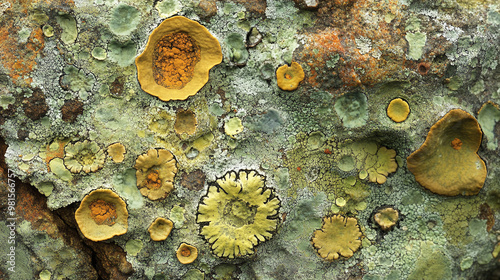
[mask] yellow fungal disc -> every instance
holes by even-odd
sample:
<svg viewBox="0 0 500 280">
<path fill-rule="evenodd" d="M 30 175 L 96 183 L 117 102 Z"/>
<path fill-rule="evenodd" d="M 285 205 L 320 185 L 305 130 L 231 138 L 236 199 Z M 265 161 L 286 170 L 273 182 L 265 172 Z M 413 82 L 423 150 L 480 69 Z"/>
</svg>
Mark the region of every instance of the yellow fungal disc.
<svg viewBox="0 0 500 280">
<path fill-rule="evenodd" d="M 378 213 L 375 213 L 374 218 L 375 222 L 379 225 L 381 229 L 385 231 L 389 230 L 396 225 L 397 221 L 398 221 L 399 215 L 398 211 L 390 207 L 382 209 L 381 209 L 376 212 Z"/>
<path fill-rule="evenodd" d="M 220 45 L 216 38 L 212 36 L 208 30 L 197 22 L 181 16 L 176 16 L 165 20 L 151 33 L 144 52 L 135 59 L 138 73 L 138 79 L 144 91 L 165 101 L 174 100 L 183 100 L 197 93 L 208 81 L 210 69 L 222 61 L 222 54 Z"/>
<path fill-rule="evenodd" d="M 406 120 L 410 112 L 410 108 L 407 102 L 400 98 L 397 98 L 392 100 L 389 104 L 387 108 L 387 114 L 389 118 L 395 122 L 402 122 Z"/>
<path fill-rule="evenodd" d="M 134 167 L 136 169 L 137 185 L 142 195 L 147 197 L 152 200 L 165 199 L 173 189 L 173 181 L 177 172 L 176 161 L 171 152 L 164 149 L 150 149 L 147 153 L 139 156 Z"/>
<path fill-rule="evenodd" d="M 177 259 L 178 259 L 180 263 L 185 264 L 189 264 L 195 261 L 198 255 L 198 249 L 195 247 L 191 245 L 184 243 L 182 243 L 178 248 L 176 252 Z"/>
<path fill-rule="evenodd" d="M 276 73 L 278 86 L 283 90 L 291 91 L 297 89 L 298 85 L 305 77 L 304 72 L 300 64 L 296 62 L 291 62 L 291 66 L 285 65 L 282 66 L 277 69 Z"/>
<path fill-rule="evenodd" d="M 354 255 L 352 254 L 357 251 L 361 245 L 361 241 L 362 235 L 356 218 L 345 217 L 341 215 L 333 215 L 333 216 L 323 218 L 323 225 L 321 229 L 314 231 L 312 239 L 312 244 L 320 256 L 326 260 L 331 261 L 338 259 L 341 256 L 348 258 Z"/>
<path fill-rule="evenodd" d="M 476 119 L 468 113 L 460 109 L 454 109 L 449 112 L 441 119 L 432 126 L 423 145 L 407 158 L 407 167 L 421 185 L 433 192 L 438 194 L 450 196 L 463 195 L 474 195 L 478 193 L 483 186 L 487 173 L 486 167 L 484 161 L 478 156 L 477 152 L 481 143 L 482 135 L 481 129 Z"/>
<path fill-rule="evenodd" d="M 123 162 L 126 150 L 124 145 L 120 143 L 115 143 L 110 145 L 109 145 L 107 149 L 108 154 L 112 159 L 115 163 L 119 163 Z"/>
<path fill-rule="evenodd" d="M 75 214 L 75 218 L 80 230 L 85 237 L 94 241 L 100 241 L 109 239 L 115 236 L 125 234 L 128 228 L 128 213 L 125 202 L 116 194 L 112 191 L 108 189 L 98 189 L 85 196 Z"/>
<path fill-rule="evenodd" d="M 193 135 L 195 133 L 196 129 L 197 121 L 194 113 L 190 110 L 179 110 L 177 113 L 174 128 L 177 134 L 181 134 L 185 133 L 189 135 Z"/>
<path fill-rule="evenodd" d="M 169 235 L 172 229 L 173 229 L 173 225 L 172 221 L 169 220 L 161 217 L 159 217 L 152 223 L 148 229 L 150 236 L 153 241 L 162 241 L 166 239 Z"/>
</svg>

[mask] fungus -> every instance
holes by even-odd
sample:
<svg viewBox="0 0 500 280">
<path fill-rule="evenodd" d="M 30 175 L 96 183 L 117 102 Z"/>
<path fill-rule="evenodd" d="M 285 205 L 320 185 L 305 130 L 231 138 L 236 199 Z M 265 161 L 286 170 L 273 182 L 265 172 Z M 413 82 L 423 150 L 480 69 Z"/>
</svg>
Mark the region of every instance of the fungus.
<svg viewBox="0 0 500 280">
<path fill-rule="evenodd" d="M 201 199 L 198 209 L 197 221 L 201 226 L 200 232 L 211 245 L 212 252 L 219 257 L 234 258 L 253 254 L 253 247 L 271 238 L 279 223 L 278 211 L 280 207 L 280 201 L 275 195 L 273 190 L 265 187 L 265 178 L 254 171 L 240 171 L 238 175 L 235 171 L 226 173 L 224 177 L 217 180 L 216 185 L 210 186 L 205 196 Z"/>
<path fill-rule="evenodd" d="M 103 167 L 105 159 L 105 153 L 99 147 L 96 143 L 86 140 L 82 142 L 77 142 L 73 144 L 70 143 L 66 145 L 65 150 L 64 165 L 73 173 L 80 173 L 83 169 L 84 173 L 95 172 Z"/>
<path fill-rule="evenodd" d="M 301 81 L 304 79 L 305 75 L 301 65 L 296 62 L 291 62 L 291 66 L 285 65 L 279 67 L 276 72 L 278 86 L 283 90 L 292 91 L 296 89 Z"/>
<path fill-rule="evenodd" d="M 348 258 L 352 256 L 354 252 L 358 250 L 361 245 L 361 239 L 362 235 L 356 218 L 345 217 L 340 215 L 332 215 L 334 216 L 324 218 L 322 228 L 313 232 L 312 244 L 320 256 L 326 260 L 331 261 L 338 259 L 341 256 Z"/>
<path fill-rule="evenodd" d="M 150 94 L 159 98 L 164 101 L 175 100 L 183 100 L 197 93 L 205 84 L 208 80 L 209 70 L 222 61 L 222 54 L 219 42 L 210 33 L 206 28 L 196 22 L 181 16 L 175 16 L 164 21 L 151 33 L 144 52 L 136 58 L 136 63 L 139 81 L 143 90 Z"/>
<path fill-rule="evenodd" d="M 198 255 L 198 251 L 197 248 L 191 245 L 184 243 L 182 243 L 178 248 L 176 252 L 177 259 L 178 259 L 180 263 L 185 264 L 189 264 L 195 261 Z"/>
<path fill-rule="evenodd" d="M 484 161 L 478 156 L 477 152 L 481 143 L 482 134 L 481 129 L 476 119 L 468 113 L 460 109 L 453 109 L 432 126 L 423 145 L 416 151 L 411 154 L 407 159 L 407 164 L 408 168 L 414 175 L 416 180 L 424 187 L 435 193 L 448 196 L 465 195 L 474 195 L 478 193 L 482 187 L 486 178 L 487 172 Z"/>
<path fill-rule="evenodd" d="M 391 207 L 385 207 L 387 208 L 380 209 L 377 211 L 373 217 L 375 221 L 380 227 L 382 230 L 387 231 L 393 228 L 396 224 L 399 218 L 399 212 L 393 208 Z"/>
<path fill-rule="evenodd" d="M 387 116 L 392 120 L 397 123 L 402 122 L 406 120 L 410 112 L 410 110 L 409 106 L 407 102 L 400 98 L 396 98 L 396 99 L 391 100 L 387 108 Z"/>
<path fill-rule="evenodd" d="M 148 231 L 150 234 L 151 239 L 154 241 L 162 241 L 166 239 L 169 235 L 172 229 L 173 229 L 173 225 L 172 221 L 169 220 L 161 217 L 159 217 L 149 226 Z"/>
<path fill-rule="evenodd" d="M 175 122 L 174 127 L 176 133 L 180 135 L 184 133 L 189 134 L 187 135 L 192 135 L 195 133 L 196 129 L 197 121 L 194 113 L 190 110 L 179 110 L 177 113 Z"/>
<path fill-rule="evenodd" d="M 115 163 L 119 163 L 123 162 L 124 158 L 124 153 L 125 155 L 126 150 L 124 145 L 120 143 L 116 143 L 109 145 L 107 149 L 108 154 L 112 159 Z"/>
<path fill-rule="evenodd" d="M 173 189 L 173 182 L 175 175 L 177 172 L 176 161 L 171 152 L 164 149 L 150 149 L 147 153 L 139 156 L 134 167 L 136 169 L 137 185 L 142 195 L 147 197 L 152 200 L 165 199 Z"/>
<path fill-rule="evenodd" d="M 128 223 L 128 214 L 125 203 L 119 196 L 109 189 L 98 189 L 85 196 L 75 214 L 75 218 L 78 224 L 80 230 L 85 237 L 93 241 L 100 241 L 109 239 L 115 236 L 121 235 L 127 233 Z"/>
</svg>

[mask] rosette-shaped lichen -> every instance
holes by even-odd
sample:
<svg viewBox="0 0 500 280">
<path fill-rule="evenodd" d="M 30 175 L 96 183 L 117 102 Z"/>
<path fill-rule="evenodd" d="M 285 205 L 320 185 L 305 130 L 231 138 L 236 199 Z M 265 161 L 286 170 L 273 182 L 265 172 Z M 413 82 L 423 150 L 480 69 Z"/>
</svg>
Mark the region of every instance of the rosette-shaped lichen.
<svg viewBox="0 0 500 280">
<path fill-rule="evenodd" d="M 64 164 L 71 172 L 76 173 L 83 171 L 87 173 L 94 172 L 103 167 L 104 163 L 106 157 L 104 152 L 96 143 L 85 140 L 85 141 L 72 144 L 68 144 L 65 148 Z"/>
<path fill-rule="evenodd" d="M 116 194 L 112 191 L 108 189 L 99 189 L 93 191 L 84 198 L 75 213 L 75 218 L 78 224 L 80 230 L 85 237 L 94 241 L 100 241 L 109 239 L 115 236 L 125 234 L 128 228 L 128 213 L 125 202 Z"/>
<path fill-rule="evenodd" d="M 254 171 L 240 171 L 238 175 L 236 172 L 229 172 L 222 178 L 217 180 L 216 185 L 210 186 L 206 195 L 202 198 L 198 208 L 197 222 L 201 224 L 201 233 L 211 245 L 212 252 L 219 257 L 235 258 L 252 254 L 254 246 L 271 238 L 279 223 L 278 211 L 280 207 L 280 201 L 274 194 L 273 190 L 265 187 L 265 178 Z"/>
<path fill-rule="evenodd" d="M 321 229 L 314 231 L 312 239 L 312 244 L 320 256 L 326 260 L 331 261 L 337 259 L 341 256 L 348 258 L 352 256 L 354 252 L 358 250 L 361 245 L 361 240 L 362 234 L 356 218 L 345 217 L 340 215 L 333 215 L 333 216 L 323 218 L 323 225 Z"/>
<path fill-rule="evenodd" d="M 177 172 L 176 161 L 171 152 L 164 149 L 150 149 L 147 153 L 139 156 L 136 161 L 135 167 L 136 171 L 137 185 L 142 195 L 147 197 L 152 200 L 156 200 L 166 198 L 173 189 L 173 181 Z"/>
</svg>

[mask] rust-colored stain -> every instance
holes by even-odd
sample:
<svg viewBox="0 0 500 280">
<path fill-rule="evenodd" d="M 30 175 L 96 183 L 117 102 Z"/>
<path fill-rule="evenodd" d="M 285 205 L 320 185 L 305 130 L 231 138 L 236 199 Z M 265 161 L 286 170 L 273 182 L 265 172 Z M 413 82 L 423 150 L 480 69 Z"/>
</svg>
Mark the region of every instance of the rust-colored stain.
<svg viewBox="0 0 500 280">
<path fill-rule="evenodd" d="M 54 158 L 64 158 L 64 148 L 69 141 L 70 140 L 60 140 L 62 141 L 58 141 L 58 147 L 56 150 L 52 151 L 50 148 L 50 144 L 49 143 L 46 147 L 46 156 L 44 160 L 46 163 L 48 171 L 50 172 L 49 162 Z"/>
</svg>

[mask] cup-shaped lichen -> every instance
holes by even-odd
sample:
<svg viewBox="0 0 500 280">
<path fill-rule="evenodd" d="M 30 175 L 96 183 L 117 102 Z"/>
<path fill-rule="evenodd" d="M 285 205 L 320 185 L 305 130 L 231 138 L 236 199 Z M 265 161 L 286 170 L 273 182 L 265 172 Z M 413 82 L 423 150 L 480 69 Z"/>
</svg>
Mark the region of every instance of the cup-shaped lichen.
<svg viewBox="0 0 500 280">
<path fill-rule="evenodd" d="M 238 175 L 234 172 L 229 172 L 222 178 L 217 180 L 216 185 L 210 186 L 206 195 L 202 198 L 198 208 L 197 222 L 201 224 L 201 233 L 211 245 L 212 252 L 219 257 L 234 258 L 253 254 L 253 247 L 271 238 L 279 223 L 278 211 L 280 207 L 280 201 L 274 194 L 273 190 L 265 187 L 265 178 L 254 171 L 240 171 Z"/>
<path fill-rule="evenodd" d="M 334 216 L 324 218 L 322 228 L 313 232 L 312 242 L 313 246 L 317 251 L 320 256 L 326 260 L 331 261 L 338 259 L 341 256 L 348 258 L 352 256 L 354 252 L 358 250 L 361 245 L 361 239 L 362 235 L 356 218 L 345 217 L 340 215 L 332 215 Z"/>
<path fill-rule="evenodd" d="M 291 66 L 285 65 L 279 67 L 276 72 L 277 82 L 279 87 L 283 90 L 291 91 L 297 89 L 299 84 L 305 77 L 304 72 L 300 64 L 296 62 L 291 62 Z"/>
<path fill-rule="evenodd" d="M 136 60 L 139 81 L 143 90 L 150 94 L 159 98 L 164 101 L 175 100 L 183 100 L 197 93 L 205 84 L 208 80 L 209 70 L 222 61 L 222 54 L 219 42 L 210 33 L 206 28 L 196 22 L 181 16 L 175 16 L 164 21 L 151 33 L 145 50 Z"/>
<path fill-rule="evenodd" d="M 387 231 L 393 228 L 396 224 L 399 218 L 399 212 L 395 209 L 391 207 L 387 207 L 385 208 L 379 209 L 373 216 L 374 221 L 379 225 L 382 230 Z"/>
<path fill-rule="evenodd" d="M 196 259 L 198 255 L 198 249 L 195 247 L 191 245 L 184 243 L 182 243 L 179 247 L 176 252 L 176 256 L 180 263 L 184 264 L 188 264 L 194 262 Z"/>
<path fill-rule="evenodd" d="M 171 152 L 164 149 L 150 149 L 147 153 L 139 156 L 134 167 L 136 170 L 137 186 L 140 190 L 141 194 L 152 200 L 156 200 L 166 198 L 173 189 L 173 181 L 177 172 L 176 161 Z"/>
<path fill-rule="evenodd" d="M 115 236 L 124 234 L 127 232 L 128 224 L 128 213 L 125 202 L 116 194 L 112 191 L 108 189 L 98 189 L 85 196 L 75 214 L 75 218 L 82 234 L 87 238 L 94 241 L 100 241 L 109 239 Z"/>
<path fill-rule="evenodd" d="M 151 239 L 155 241 L 162 241 L 166 239 L 169 235 L 172 229 L 173 229 L 173 225 L 172 221 L 169 220 L 161 217 L 159 217 L 152 223 L 148 229 L 148 231 L 150 234 Z"/>
<path fill-rule="evenodd" d="M 85 140 L 85 141 L 72 144 L 70 143 L 65 147 L 65 151 L 64 164 L 71 172 L 76 173 L 83 171 L 87 173 L 94 172 L 103 167 L 104 163 L 106 157 L 104 152 L 96 143 Z"/>
<path fill-rule="evenodd" d="M 468 113 L 459 109 L 454 109 L 449 112 L 441 119 L 432 126 L 423 145 L 416 151 L 411 154 L 407 159 L 407 167 L 414 175 L 416 180 L 423 186 L 433 192 L 438 194 L 451 196 L 460 195 L 474 195 L 478 193 L 482 187 L 486 178 L 487 172 L 484 161 L 478 156 L 477 152 L 481 143 L 482 135 L 481 129 L 476 119 Z"/>
</svg>

